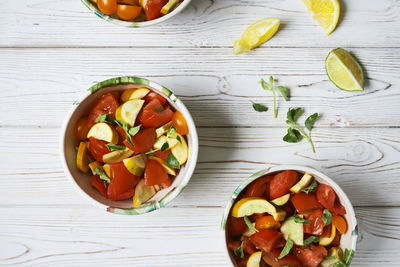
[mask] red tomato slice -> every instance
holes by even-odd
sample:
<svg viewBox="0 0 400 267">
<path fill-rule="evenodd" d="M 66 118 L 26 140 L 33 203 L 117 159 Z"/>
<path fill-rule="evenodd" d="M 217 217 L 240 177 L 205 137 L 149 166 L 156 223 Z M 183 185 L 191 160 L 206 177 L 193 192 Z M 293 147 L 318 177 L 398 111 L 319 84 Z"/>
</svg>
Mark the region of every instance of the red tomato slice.
<svg viewBox="0 0 400 267">
<path fill-rule="evenodd" d="M 140 130 L 137 134 L 132 137 L 132 143 L 134 144 L 133 148 L 132 145 L 126 140 L 122 142 L 130 149 L 138 153 L 143 153 L 147 152 L 151 150 L 155 141 L 156 135 L 156 129 L 154 128 L 149 128 L 141 130 Z M 125 137 L 126 138 L 126 134 Z"/>
<path fill-rule="evenodd" d="M 269 183 L 273 178 L 273 176 L 271 175 L 267 175 L 257 179 L 247 186 L 246 193 L 245 197 L 267 197 L 264 195 L 268 192 L 267 191 Z"/>
<path fill-rule="evenodd" d="M 331 224 L 326 226 L 325 226 L 323 230 L 323 232 L 321 236 L 324 237 L 329 237 L 331 236 L 332 228 Z"/>
<path fill-rule="evenodd" d="M 251 242 L 248 237 L 244 237 L 242 247 L 243 245 L 243 248 L 244 252 L 250 255 L 258 251 L 256 249 L 254 246 Z"/>
<path fill-rule="evenodd" d="M 276 245 L 282 237 L 282 235 L 280 232 L 273 230 L 262 230 L 260 231 L 255 233 L 249 237 L 250 240 L 256 248 L 261 250 L 266 253 L 270 253 L 272 249 L 276 247 Z"/>
<path fill-rule="evenodd" d="M 318 202 L 316 197 L 314 193 L 311 193 L 307 194 L 303 192 L 300 193 L 296 194 L 295 194 L 291 196 L 291 201 L 296 209 L 299 213 L 316 209 L 321 208 L 321 206 Z"/>
<path fill-rule="evenodd" d="M 105 145 L 108 143 L 102 140 L 99 140 L 93 137 L 90 137 L 89 140 L 89 149 L 90 153 L 96 161 L 103 162 L 103 158 L 102 160 L 103 155 L 108 153 L 110 152 L 107 146 Z"/>
<path fill-rule="evenodd" d="M 228 235 L 231 236 L 237 236 L 242 234 L 247 228 L 247 226 L 244 220 L 244 218 L 240 217 L 241 218 L 236 218 L 232 216 L 229 216 L 227 224 Z"/>
<path fill-rule="evenodd" d="M 172 119 L 174 112 L 170 109 L 169 105 L 165 108 L 158 99 L 153 99 L 151 102 L 146 105 L 143 109 L 143 111 L 139 118 L 140 123 L 144 128 L 148 128 L 152 127 L 156 128 L 159 127 L 168 122 Z"/>
<path fill-rule="evenodd" d="M 325 247 L 320 246 L 316 246 L 313 244 L 311 244 L 306 248 L 295 246 L 294 249 L 294 254 L 303 265 L 307 267 L 317 267 L 323 259 L 325 257 L 329 254 L 328 253 Z"/>
<path fill-rule="evenodd" d="M 268 264 L 268 266 L 276 267 L 291 266 L 298 267 L 302 267 L 302 265 L 299 261 L 294 255 L 290 254 L 289 254 L 281 259 L 277 260 L 282 250 L 280 249 L 275 249 L 270 253 L 263 253 L 262 257 L 264 261 Z"/>
<path fill-rule="evenodd" d="M 150 102 L 154 99 L 158 99 L 163 106 L 164 106 L 167 101 L 164 97 L 157 93 L 153 92 L 150 92 L 145 96 L 144 101 L 145 99 L 145 103 L 149 103 Z"/>
<path fill-rule="evenodd" d="M 160 10 L 161 12 L 162 7 L 168 3 L 168 0 L 148 0 L 144 8 L 147 20 L 153 20 L 161 16 Z"/>
<path fill-rule="evenodd" d="M 104 183 L 105 182 L 100 179 L 99 175 L 93 175 L 95 176 L 91 176 L 90 181 L 93 187 L 95 187 L 103 196 L 107 197 L 107 189 Z"/>
<path fill-rule="evenodd" d="M 331 186 L 324 184 L 320 184 L 318 187 L 316 192 L 318 201 L 323 207 L 327 209 L 331 212 L 333 212 L 334 205 L 335 201 L 336 195 L 333 188 Z"/>
<path fill-rule="evenodd" d="M 129 198 L 133 197 L 136 185 L 139 181 L 140 177 L 132 175 L 127 169 L 121 161 L 120 163 L 110 164 L 110 168 L 111 182 L 108 187 L 107 194 L 109 199 L 114 200 L 120 200 Z"/>
<path fill-rule="evenodd" d="M 159 162 L 155 160 L 149 159 L 146 163 L 144 178 L 145 180 L 145 185 L 149 186 L 161 184 L 170 185 L 170 179 L 165 169 Z"/>
<path fill-rule="evenodd" d="M 114 118 L 115 118 L 115 114 L 117 107 L 118 109 L 119 104 L 118 102 L 112 93 L 106 93 L 108 94 L 103 95 L 92 109 L 89 115 L 88 120 L 88 128 L 90 129 L 96 122 L 98 117 L 102 114 L 108 114 Z"/>
<path fill-rule="evenodd" d="M 343 206 L 337 201 L 339 201 L 338 198 L 334 205 L 334 213 L 341 215 L 345 215 L 346 214 L 346 210 L 344 206 Z"/>
<path fill-rule="evenodd" d="M 322 218 L 323 213 L 322 209 L 317 209 L 313 211 L 305 216 L 305 219 L 311 222 L 311 224 L 304 224 L 303 227 L 304 233 L 306 233 L 314 235 L 322 235 L 324 227 L 324 224 Z"/>
<path fill-rule="evenodd" d="M 229 240 L 228 239 L 227 244 L 228 249 L 233 251 L 240 247 L 241 243 L 240 241 Z"/>
<path fill-rule="evenodd" d="M 159 151 L 157 151 L 154 153 L 156 157 L 163 159 L 165 161 L 166 161 L 168 154 L 172 152 L 169 150 L 165 150 L 167 151 L 162 152 L 158 150 Z"/>
<path fill-rule="evenodd" d="M 282 196 L 288 193 L 289 193 L 289 189 L 295 184 L 299 181 L 299 176 L 297 172 L 293 170 L 287 170 L 277 173 L 274 177 L 270 183 L 269 187 L 270 189 L 270 199 L 274 199 Z"/>
</svg>

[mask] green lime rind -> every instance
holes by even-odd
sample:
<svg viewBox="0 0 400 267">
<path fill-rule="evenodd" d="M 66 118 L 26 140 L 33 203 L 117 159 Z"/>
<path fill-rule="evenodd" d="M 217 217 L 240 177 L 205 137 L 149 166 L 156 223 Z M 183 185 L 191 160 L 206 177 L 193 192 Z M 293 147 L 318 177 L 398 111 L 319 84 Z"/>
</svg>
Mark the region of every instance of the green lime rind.
<svg viewBox="0 0 400 267">
<path fill-rule="evenodd" d="M 335 85 L 337 87 L 342 90 L 347 91 L 364 91 L 364 74 L 362 68 L 354 56 L 352 56 L 349 52 L 342 48 L 336 48 L 329 53 L 325 60 L 325 66 L 326 72 L 329 78 Z M 349 73 L 359 86 L 351 88 L 346 88 L 340 85 L 339 82 L 335 80 L 330 73 L 328 63 L 331 59 L 331 57 L 336 57 L 336 58 L 342 66 Z"/>
</svg>

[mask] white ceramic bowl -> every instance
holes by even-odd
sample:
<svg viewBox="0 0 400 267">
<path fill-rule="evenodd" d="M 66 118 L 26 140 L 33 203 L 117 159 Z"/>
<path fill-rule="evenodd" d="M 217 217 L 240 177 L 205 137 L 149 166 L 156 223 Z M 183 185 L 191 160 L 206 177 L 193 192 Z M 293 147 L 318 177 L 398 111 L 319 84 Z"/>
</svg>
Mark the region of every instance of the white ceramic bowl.
<svg viewBox="0 0 400 267">
<path fill-rule="evenodd" d="M 189 4 L 191 0 L 185 0 L 179 4 L 176 8 L 169 13 L 163 16 L 153 20 L 147 21 L 136 22 L 120 20 L 109 16 L 110 15 L 106 15 L 99 10 L 97 8 L 90 0 L 81 0 L 89 10 L 90 10 L 96 15 L 102 19 L 117 25 L 128 27 L 136 28 L 154 25 L 162 22 L 165 21 L 179 13 L 186 8 Z"/>
<path fill-rule="evenodd" d="M 158 84 L 143 78 L 133 77 L 119 77 L 103 81 L 93 86 L 83 95 L 73 103 L 73 107 L 66 116 L 62 129 L 60 141 L 61 160 L 66 174 L 78 192 L 82 193 L 90 202 L 96 206 L 113 213 L 133 215 L 147 213 L 160 208 L 164 206 L 174 199 L 184 188 L 189 181 L 194 171 L 196 165 L 198 153 L 198 138 L 195 125 L 190 114 L 182 102 L 168 89 Z M 146 87 L 166 98 L 171 106 L 182 113 L 186 120 L 189 130 L 187 137 L 189 152 L 188 160 L 181 168 L 170 187 L 157 192 L 157 194 L 145 204 L 138 208 L 133 208 L 133 204 L 132 199 L 117 201 L 113 201 L 101 195 L 96 189 L 91 186 L 89 179 L 90 175 L 80 172 L 76 166 L 76 147 L 78 143 L 74 133 L 74 127 L 77 121 L 80 117 L 87 116 L 90 110 L 102 95 L 111 91 L 122 91 L 128 88 L 138 88 L 141 87 Z"/>
<path fill-rule="evenodd" d="M 348 224 L 348 231 L 341 236 L 340 246 L 344 251 L 346 248 L 356 250 L 356 247 L 358 235 L 358 227 L 353 206 L 345 193 L 333 180 L 324 174 L 310 167 L 294 165 L 281 165 L 259 171 L 248 178 L 238 187 L 236 189 L 232 195 L 226 207 L 221 224 L 222 238 L 224 249 L 228 260 L 234 267 L 234 260 L 231 255 L 227 246 L 227 236 L 226 229 L 227 219 L 230 213 L 233 204 L 241 192 L 253 181 L 267 174 L 278 172 L 285 170 L 294 170 L 300 173 L 304 173 L 306 172 L 310 174 L 320 183 L 329 185 L 333 188 L 340 200 L 340 202 L 346 209 L 347 214 L 344 216 Z"/>
</svg>

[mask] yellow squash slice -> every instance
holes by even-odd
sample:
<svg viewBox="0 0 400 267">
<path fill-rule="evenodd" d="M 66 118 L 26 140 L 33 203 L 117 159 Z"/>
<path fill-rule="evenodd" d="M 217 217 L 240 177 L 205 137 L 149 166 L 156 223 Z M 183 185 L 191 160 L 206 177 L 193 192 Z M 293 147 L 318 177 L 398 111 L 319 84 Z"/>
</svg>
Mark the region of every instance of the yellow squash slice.
<svg viewBox="0 0 400 267">
<path fill-rule="evenodd" d="M 80 171 L 85 173 L 88 172 L 89 169 L 88 164 L 88 158 L 87 147 L 85 142 L 80 142 L 78 149 L 76 160 L 77 166 Z"/>
<path fill-rule="evenodd" d="M 91 137 L 111 143 L 116 144 L 117 144 L 119 140 L 119 136 L 115 129 L 106 123 L 102 122 L 100 122 L 92 126 L 87 135 L 88 138 Z"/>
</svg>

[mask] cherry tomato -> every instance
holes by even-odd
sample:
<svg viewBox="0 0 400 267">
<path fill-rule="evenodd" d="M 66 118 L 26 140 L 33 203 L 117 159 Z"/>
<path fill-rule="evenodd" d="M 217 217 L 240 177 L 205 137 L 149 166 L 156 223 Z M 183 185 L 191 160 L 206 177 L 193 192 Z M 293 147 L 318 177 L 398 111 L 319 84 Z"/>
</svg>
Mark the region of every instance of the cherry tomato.
<svg viewBox="0 0 400 267">
<path fill-rule="evenodd" d="M 178 111 L 176 111 L 173 116 L 172 119 L 172 123 L 174 127 L 179 134 L 184 135 L 188 134 L 189 132 L 188 126 L 184 117 L 182 113 Z"/>
<path fill-rule="evenodd" d="M 132 146 L 126 139 L 122 142 L 130 149 L 138 153 L 143 153 L 147 152 L 151 150 L 155 141 L 156 135 L 155 128 L 149 128 L 141 130 L 138 133 L 131 138 L 134 145 L 132 148 Z"/>
<path fill-rule="evenodd" d="M 158 99 L 163 106 L 164 106 L 167 101 L 164 97 L 157 93 L 153 92 L 150 92 L 145 96 L 144 101 L 145 99 L 145 103 L 149 103 L 150 102 L 154 99 Z"/>
<path fill-rule="evenodd" d="M 152 127 L 156 128 L 168 122 L 172 119 L 174 113 L 173 112 L 168 105 L 165 109 L 162 105 L 161 102 L 157 99 L 153 99 L 151 102 L 146 105 L 143 109 L 143 111 L 139 118 L 140 123 L 144 128 L 148 128 Z"/>
<path fill-rule="evenodd" d="M 274 220 L 273 216 L 263 216 L 256 220 L 255 228 L 258 230 L 276 230 L 280 228 L 281 224 L 277 221 Z"/>
<path fill-rule="evenodd" d="M 292 195 L 290 199 L 296 209 L 299 213 L 316 209 L 321 208 L 321 206 L 318 202 L 316 197 L 314 193 L 311 193 L 307 194 L 303 192 L 300 193 Z"/>
<path fill-rule="evenodd" d="M 103 13 L 107 15 L 111 15 L 116 13 L 117 11 L 117 0 L 97 0 L 97 5 L 99 10 Z"/>
<path fill-rule="evenodd" d="M 227 224 L 228 235 L 233 236 L 237 236 L 242 234 L 247 228 L 247 226 L 244 220 L 244 218 L 240 217 L 241 218 L 236 218 L 232 216 L 229 216 Z"/>
<path fill-rule="evenodd" d="M 108 198 L 112 200 L 120 200 L 127 199 L 133 197 L 136 185 L 141 178 L 130 173 L 126 167 L 125 167 L 123 162 L 118 162 L 120 163 L 109 164 L 110 166 L 111 183 L 109 184 L 107 192 Z"/>
<path fill-rule="evenodd" d="M 296 171 L 292 170 L 287 170 L 277 173 L 274 177 L 270 183 L 269 187 L 270 191 L 270 198 L 273 199 L 280 197 L 288 193 L 289 193 L 289 189 L 295 184 L 296 184 L 299 179 L 298 174 Z"/>
<path fill-rule="evenodd" d="M 324 223 L 322 219 L 323 213 L 322 209 L 315 209 L 315 210 L 305 216 L 305 218 L 306 220 L 311 222 L 311 224 L 304 224 L 303 227 L 304 233 L 306 233 L 314 235 L 322 235 L 324 227 Z"/>
<path fill-rule="evenodd" d="M 259 178 L 254 181 L 249 185 L 248 186 L 246 190 L 246 197 L 265 197 L 268 187 L 268 183 L 272 180 L 273 176 L 271 175 L 267 175 L 260 178 Z"/>
<path fill-rule="evenodd" d="M 88 117 L 83 117 L 79 119 L 75 125 L 75 135 L 77 139 L 82 141 L 87 139 L 87 135 L 89 130 L 88 125 Z"/>
<path fill-rule="evenodd" d="M 89 151 L 96 161 L 103 162 L 103 158 L 102 160 L 103 155 L 108 153 L 110 152 L 107 146 L 105 145 L 108 143 L 102 140 L 99 140 L 93 137 L 90 137 L 89 140 Z"/>
<path fill-rule="evenodd" d="M 89 129 L 95 124 L 98 118 L 101 114 L 108 114 L 114 118 L 115 118 L 115 114 L 117 107 L 118 109 L 119 104 L 115 97 L 114 97 L 112 93 L 108 93 L 104 95 L 103 95 L 92 109 L 89 115 L 88 120 L 88 125 Z"/>
<path fill-rule="evenodd" d="M 317 267 L 323 259 L 325 257 L 329 254 L 328 253 L 325 247 L 321 246 L 317 246 L 313 244 L 312 244 L 307 247 L 308 248 L 296 246 L 294 248 L 294 254 L 298 259 L 304 266 L 313 267 Z"/>
<path fill-rule="evenodd" d="M 163 159 L 165 161 L 166 161 L 168 154 L 172 152 L 169 150 L 165 150 L 167 151 L 162 152 L 158 150 L 159 151 L 157 151 L 154 153 L 156 157 Z"/>
<path fill-rule="evenodd" d="M 338 215 L 334 215 L 332 219 L 332 222 L 340 233 L 343 234 L 347 231 L 347 223 L 346 219 L 342 216 Z"/>
<path fill-rule="evenodd" d="M 99 175 L 93 175 L 95 176 L 91 176 L 90 181 L 93 187 L 95 187 L 103 196 L 107 197 L 107 189 L 104 183 L 105 182 L 100 179 Z"/>
<path fill-rule="evenodd" d="M 132 20 L 136 18 L 140 15 L 142 9 L 140 6 L 122 5 L 118 5 L 117 10 L 117 15 L 119 19 L 126 20 Z"/>
<path fill-rule="evenodd" d="M 168 2 L 168 0 L 148 0 L 144 8 L 146 16 L 148 21 L 151 20 L 153 20 L 159 17 L 160 17 L 161 13 L 160 12 L 163 6 L 167 4 Z"/>
<path fill-rule="evenodd" d="M 280 232 L 273 230 L 262 230 L 260 231 L 255 233 L 249 237 L 250 240 L 256 248 L 261 250 L 266 253 L 270 253 L 272 249 L 276 247 L 276 245 L 282 237 L 282 235 Z"/>
<path fill-rule="evenodd" d="M 170 179 L 165 169 L 159 162 L 155 160 L 150 159 L 146 162 L 144 178 L 145 180 L 145 185 L 149 186 L 161 184 L 170 184 Z"/>
</svg>

